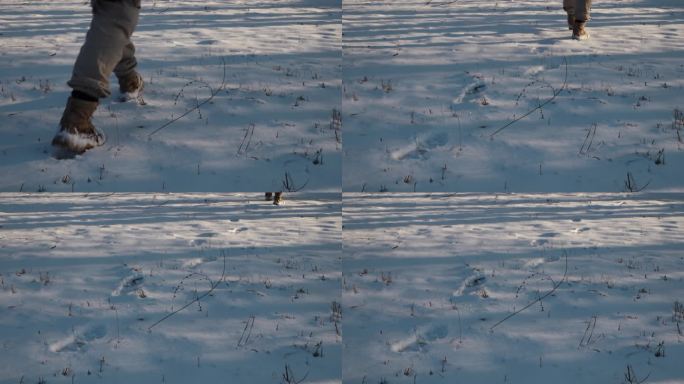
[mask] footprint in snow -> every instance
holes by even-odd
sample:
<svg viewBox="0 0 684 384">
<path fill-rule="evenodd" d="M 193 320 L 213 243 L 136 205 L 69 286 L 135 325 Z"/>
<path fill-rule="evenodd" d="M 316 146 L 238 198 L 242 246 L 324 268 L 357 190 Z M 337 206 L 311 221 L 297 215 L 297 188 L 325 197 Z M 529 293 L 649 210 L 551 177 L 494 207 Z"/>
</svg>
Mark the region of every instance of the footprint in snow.
<svg viewBox="0 0 684 384">
<path fill-rule="evenodd" d="M 71 335 L 49 344 L 49 350 L 56 353 L 61 352 L 67 352 L 86 351 L 89 342 L 106 337 L 107 332 L 107 328 L 101 324 L 91 325 L 93 324 L 74 329 Z"/>
<path fill-rule="evenodd" d="M 209 262 L 213 262 L 217 260 L 217 257 L 213 256 L 212 257 L 192 258 L 183 260 L 180 265 L 182 269 L 192 269 L 204 264 L 205 263 Z"/>
<path fill-rule="evenodd" d="M 486 90 L 487 86 L 484 79 L 481 75 L 476 74 L 471 76 L 470 82 L 464 85 L 462 85 L 462 89 L 459 95 L 455 97 L 452 101 L 452 106 L 457 106 L 465 102 L 469 102 L 475 99 L 479 100 L 482 96 L 483 92 Z"/>
<path fill-rule="evenodd" d="M 190 258 L 192 259 L 183 260 L 181 264 L 181 268 L 186 269 L 191 269 L 203 264 L 204 260 L 201 258 Z"/>
<path fill-rule="evenodd" d="M 459 288 L 452 293 L 452 299 L 456 297 L 460 297 L 466 295 L 476 295 L 481 297 L 485 297 L 486 292 L 485 285 L 487 279 L 485 275 L 478 271 L 474 271 L 472 275 L 463 280 Z"/>
<path fill-rule="evenodd" d="M 420 351 L 425 349 L 433 342 L 446 338 L 449 333 L 449 327 L 445 324 L 433 324 L 417 328 L 412 335 L 397 341 L 391 344 L 390 348 L 393 352 Z"/>
<path fill-rule="evenodd" d="M 538 239 L 530 241 L 530 245 L 533 246 L 541 246 L 545 245 L 549 243 L 549 240 L 545 239 Z"/>
<path fill-rule="evenodd" d="M 523 266 L 523 267 L 528 269 L 531 268 L 535 268 L 545 263 L 547 261 L 543 258 L 539 257 L 540 258 L 534 258 L 524 261 Z"/>
<path fill-rule="evenodd" d="M 135 271 L 132 275 L 128 276 L 122 280 L 117 288 L 112 292 L 112 296 L 120 296 L 123 294 L 128 294 L 132 292 L 138 292 L 142 287 L 144 280 L 144 275 L 140 272 Z"/>
<path fill-rule="evenodd" d="M 198 237 L 203 238 L 207 238 L 214 237 L 218 236 L 218 233 L 212 232 L 205 232 L 207 233 L 202 233 L 197 235 Z"/>
<path fill-rule="evenodd" d="M 414 159 L 423 160 L 429 158 L 431 151 L 448 145 L 449 141 L 449 135 L 445 132 L 435 132 L 429 134 L 417 136 L 414 138 L 414 142 L 402 148 L 394 150 L 390 155 L 392 159 L 397 160 Z"/>
<path fill-rule="evenodd" d="M 206 233 L 202 233 L 198 234 L 196 239 L 193 239 L 188 242 L 189 246 L 203 246 L 209 243 L 209 239 L 218 236 L 218 233 L 212 232 L 204 232 Z"/>
</svg>

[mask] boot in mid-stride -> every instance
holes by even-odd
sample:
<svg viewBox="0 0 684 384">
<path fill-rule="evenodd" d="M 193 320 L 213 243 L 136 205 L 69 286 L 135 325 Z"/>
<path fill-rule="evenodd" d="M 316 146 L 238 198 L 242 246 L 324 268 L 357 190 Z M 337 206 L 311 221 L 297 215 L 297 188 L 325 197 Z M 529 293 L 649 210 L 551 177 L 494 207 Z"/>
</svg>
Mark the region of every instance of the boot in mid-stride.
<svg viewBox="0 0 684 384">
<path fill-rule="evenodd" d="M 588 32 L 586 31 L 585 26 L 586 22 L 582 21 L 575 21 L 572 38 L 575 40 L 580 40 L 580 41 L 589 39 L 590 36 Z"/>
<path fill-rule="evenodd" d="M 134 71 L 119 79 L 119 89 L 120 93 L 119 97 L 119 101 L 124 102 L 132 100 L 138 100 L 139 104 L 144 104 L 144 101 L 142 99 L 142 93 L 144 86 L 144 82 L 142 76 L 138 72 Z"/>
<path fill-rule="evenodd" d="M 585 27 L 590 18 L 590 13 L 592 2 L 592 0 L 563 0 L 563 7 L 567 14 L 567 19 L 568 27 L 572 32 L 572 38 L 576 40 L 587 40 L 590 36 Z"/>
<path fill-rule="evenodd" d="M 276 193 L 270 192 L 266 192 L 265 195 L 265 199 L 266 201 L 270 201 L 272 200 L 274 205 L 278 205 L 281 203 L 282 199 L 282 192 L 274 192 Z"/>
<path fill-rule="evenodd" d="M 104 144 L 106 140 L 104 134 L 96 129 L 91 120 L 94 113 L 98 105 L 97 100 L 86 100 L 71 96 L 68 100 L 62 117 L 60 123 L 60 129 L 54 137 L 51 144 L 56 148 L 58 158 L 66 158 L 72 155 L 80 154 L 88 150 Z"/>
</svg>

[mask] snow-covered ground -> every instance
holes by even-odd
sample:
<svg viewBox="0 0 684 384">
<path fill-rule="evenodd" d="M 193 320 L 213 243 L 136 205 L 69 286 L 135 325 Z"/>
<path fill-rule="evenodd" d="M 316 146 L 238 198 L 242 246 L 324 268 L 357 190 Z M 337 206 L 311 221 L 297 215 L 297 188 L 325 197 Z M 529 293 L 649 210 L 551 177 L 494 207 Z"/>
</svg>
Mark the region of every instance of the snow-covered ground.
<svg viewBox="0 0 684 384">
<path fill-rule="evenodd" d="M 343 89 L 344 157 L 343 190 L 356 192 L 405 191 L 623 192 L 627 189 L 653 191 L 682 190 L 684 157 L 684 2 L 677 0 L 595 0 L 589 42 L 573 41 L 567 28 L 561 0 L 482 1 L 478 0 L 385 0 L 381 1 L 345 0 L 343 15 Z M 499 131 L 502 127 L 530 112 L 527 117 Z"/>
<path fill-rule="evenodd" d="M 0 201 L 0 383 L 290 383 L 300 382 L 324 384 L 341 383 L 341 211 L 339 194 L 288 195 L 286 204 L 278 207 L 264 201 L 261 194 L 92 194 L 22 195 L 5 193 Z M 162 321 L 157 322 L 190 302 L 189 307 Z"/>
<path fill-rule="evenodd" d="M 0 202 L 0 383 L 150 383 L 219 382 L 227 378 L 236 383 L 442 383 L 447 382 L 570 383 L 587 382 L 620 383 L 640 382 L 670 384 L 684 382 L 680 362 L 684 356 L 684 194 L 345 194 L 287 194 L 284 205 L 274 206 L 257 194 L 5 194 Z"/>
<path fill-rule="evenodd" d="M 636 383 L 665 384 L 684 383 L 684 253 L 684 195 L 551 194 L 541 195 L 443 194 L 400 194 L 370 195 L 345 193 L 343 208 L 343 383 Z M 506 317 L 532 303 L 530 307 L 508 319 Z"/>
<path fill-rule="evenodd" d="M 571 41 L 560 0 L 483 1 L 479 0 L 344 0 L 326 0 L 144 1 L 140 24 L 133 38 L 146 85 L 143 105 L 104 99 L 93 120 L 108 136 L 107 144 L 71 159 L 54 159 L 49 147 L 70 90 L 66 84 L 90 20 L 89 0 L 3 0 L 0 9 L 0 298 L 0 383 L 266 383 L 270 384 L 509 383 L 684 383 L 684 153 L 684 3 L 680 0 L 596 0 L 587 42 Z M 287 194 L 281 207 L 264 201 L 262 191 L 303 191 Z"/>
<path fill-rule="evenodd" d="M 108 136 L 107 144 L 69 161 L 51 158 L 50 140 L 56 131 L 70 89 L 65 85 L 90 22 L 90 7 L 87 1 L 3 0 L 0 9 L 0 126 L 3 134 L 0 146 L 0 191 L 247 191 L 292 189 L 339 191 L 341 176 L 341 136 L 338 112 L 341 104 L 341 0 L 246 0 L 228 1 L 166 0 L 144 1 L 139 27 L 133 37 L 139 61 L 139 70 L 145 78 L 145 106 L 104 99 L 93 120 Z M 215 98 L 160 131 L 156 130 L 209 98 L 215 92 Z M 112 90 L 118 89 L 114 76 Z"/>
</svg>

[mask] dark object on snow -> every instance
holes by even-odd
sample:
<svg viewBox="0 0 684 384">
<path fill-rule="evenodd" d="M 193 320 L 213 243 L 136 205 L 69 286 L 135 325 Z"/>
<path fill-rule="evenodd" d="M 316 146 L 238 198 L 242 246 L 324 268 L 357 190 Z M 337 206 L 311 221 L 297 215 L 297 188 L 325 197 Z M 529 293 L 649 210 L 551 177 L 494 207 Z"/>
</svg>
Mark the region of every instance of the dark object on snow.
<svg viewBox="0 0 684 384">
<path fill-rule="evenodd" d="M 282 192 L 275 192 L 275 196 L 273 192 L 266 192 L 265 195 L 265 199 L 266 201 L 270 201 L 272 200 L 274 205 L 279 205 L 282 200 Z"/>
</svg>

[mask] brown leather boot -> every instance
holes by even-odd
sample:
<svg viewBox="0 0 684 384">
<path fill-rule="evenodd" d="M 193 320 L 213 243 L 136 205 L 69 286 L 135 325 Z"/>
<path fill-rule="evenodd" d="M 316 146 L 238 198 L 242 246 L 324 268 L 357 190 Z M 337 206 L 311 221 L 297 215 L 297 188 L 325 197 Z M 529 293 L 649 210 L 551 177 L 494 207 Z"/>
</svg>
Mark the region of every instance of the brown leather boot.
<svg viewBox="0 0 684 384">
<path fill-rule="evenodd" d="M 51 144 L 57 149 L 64 150 L 77 154 L 81 154 L 87 150 L 105 144 L 105 136 L 95 128 L 91 121 L 91 119 L 98 105 L 98 101 L 89 101 L 80 99 L 73 97 L 69 97 L 62 117 L 60 123 L 60 129 L 54 137 Z"/>
<path fill-rule="evenodd" d="M 119 79 L 119 89 L 121 94 L 120 101 L 126 101 L 138 98 L 141 94 L 144 87 L 144 82 L 142 76 L 138 72 L 134 71 L 126 76 Z"/>
<path fill-rule="evenodd" d="M 273 200 L 273 204 L 275 205 L 279 205 L 282 200 L 282 192 L 275 192 L 275 197 L 273 193 L 274 192 L 266 192 L 265 195 L 265 201 L 269 201 Z"/>
<path fill-rule="evenodd" d="M 585 21 L 580 20 L 576 20 L 574 25 L 572 38 L 576 40 L 586 40 L 589 38 L 589 34 L 587 32 L 585 28 Z"/>
</svg>

